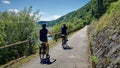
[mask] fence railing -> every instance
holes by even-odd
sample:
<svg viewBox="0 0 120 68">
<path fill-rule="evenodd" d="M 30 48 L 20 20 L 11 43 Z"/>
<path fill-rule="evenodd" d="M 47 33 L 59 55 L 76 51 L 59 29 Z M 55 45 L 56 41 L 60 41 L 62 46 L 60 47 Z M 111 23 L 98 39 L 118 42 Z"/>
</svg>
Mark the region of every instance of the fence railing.
<svg viewBox="0 0 120 68">
<path fill-rule="evenodd" d="M 19 44 L 29 43 L 29 52 L 31 55 L 32 51 L 32 47 L 31 49 L 32 42 L 35 40 L 24 40 L 26 41 L 21 41 L 11 44 L 3 46 L 0 47 L 0 50 L 6 48 L 8 48 L 14 46 L 22 46 Z"/>
<path fill-rule="evenodd" d="M 14 54 L 15 52 L 13 52 L 13 50 L 17 49 L 16 46 L 22 46 L 22 47 L 27 46 L 28 47 L 27 54 L 24 55 L 18 58 L 16 58 L 16 60 L 15 61 L 11 61 L 12 60 L 4 61 L 5 59 L 9 59 L 10 58 L 10 56 L 13 56 L 7 53 L 7 55 L 9 55 L 9 57 L 4 56 L 2 53 L 0 54 L 0 59 L 1 61 L 0 61 L 0 66 L 1 64 L 5 64 L 4 66 L 5 66 L 5 68 L 7 68 L 7 66 L 11 65 L 16 62 L 20 59 L 26 56 L 33 54 L 32 45 L 33 44 L 34 40 L 25 40 L 25 41 L 20 41 L 12 44 L 6 45 L 5 46 L 2 46 L 0 47 L 0 52 L 4 52 L 5 50 L 8 50 L 8 47 L 10 49 L 11 53 L 13 53 Z M 11 61 L 10 63 L 6 64 L 7 62 Z M 11 51 L 12 48 L 14 49 Z M 15 48 L 14 48 L 15 47 Z M 27 49 L 27 48 L 26 48 Z M 24 51 L 24 50 L 23 50 Z M 9 51 L 8 51 L 9 52 Z M 3 56 L 4 56 L 4 57 Z M 5 57 L 6 57 L 6 58 Z"/>
<path fill-rule="evenodd" d="M 17 45 L 29 42 L 29 43 L 35 41 L 33 40 L 24 40 L 26 41 L 21 41 L 11 44 L 3 46 L 0 47 L 0 49 L 8 48 L 9 47 L 13 46 L 17 46 Z M 53 34 L 54 36 L 54 40 L 58 41 L 56 40 L 61 37 L 61 33 L 60 32 L 58 33 Z M 69 34 L 74 31 L 72 30 L 67 32 Z M 31 45 L 31 44 L 30 43 L 30 45 Z"/>
<path fill-rule="evenodd" d="M 58 38 L 59 39 L 61 37 L 61 33 L 60 32 L 58 33 L 52 34 L 54 35 L 54 39 L 56 42 Z M 73 32 L 75 30 L 71 30 L 66 33 L 69 34 Z"/>
<path fill-rule="evenodd" d="M 3 46 L 0 47 L 0 49 L 3 49 L 9 47 L 14 46 L 25 43 L 31 41 L 29 40 L 24 40 L 26 41 L 22 41 L 15 43 Z"/>
<path fill-rule="evenodd" d="M 0 47 L 0 65 L 3 64 L 5 64 L 10 61 L 13 60 L 26 56 L 30 55 L 34 53 L 36 52 L 34 52 L 35 50 L 34 51 L 35 47 L 34 49 L 32 48 L 36 46 L 34 46 L 35 41 L 34 43 L 35 40 L 24 40 L 26 41 L 21 41 L 11 44 L 5 45 Z M 13 61 L 13 63 L 14 63 L 14 62 Z"/>
</svg>

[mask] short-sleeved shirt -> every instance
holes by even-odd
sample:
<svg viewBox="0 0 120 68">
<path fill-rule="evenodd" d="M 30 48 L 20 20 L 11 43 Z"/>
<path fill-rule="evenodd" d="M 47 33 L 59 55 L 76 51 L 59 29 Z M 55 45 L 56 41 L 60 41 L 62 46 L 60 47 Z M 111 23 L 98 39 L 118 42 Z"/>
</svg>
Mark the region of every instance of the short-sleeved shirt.
<svg viewBox="0 0 120 68">
<path fill-rule="evenodd" d="M 65 26 L 63 27 L 62 28 L 61 33 L 65 35 L 67 34 L 67 27 Z"/>
<path fill-rule="evenodd" d="M 48 30 L 46 29 L 42 29 L 39 31 L 40 35 L 39 38 L 40 36 L 40 41 L 45 42 L 49 41 L 47 40 L 47 36 Z"/>
</svg>

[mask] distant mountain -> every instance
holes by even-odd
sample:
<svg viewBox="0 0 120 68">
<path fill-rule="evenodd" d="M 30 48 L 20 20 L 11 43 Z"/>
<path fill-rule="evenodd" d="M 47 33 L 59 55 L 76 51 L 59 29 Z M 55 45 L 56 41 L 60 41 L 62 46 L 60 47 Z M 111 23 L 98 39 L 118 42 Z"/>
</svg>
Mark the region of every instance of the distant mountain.
<svg viewBox="0 0 120 68">
<path fill-rule="evenodd" d="M 59 24 L 60 21 L 64 19 L 64 16 L 60 17 L 59 19 L 50 21 L 40 21 L 37 23 L 41 24 L 45 23 L 49 26 L 55 26 L 53 25 Z"/>
<path fill-rule="evenodd" d="M 49 21 L 40 21 L 37 23 L 42 24 L 47 23 Z"/>
</svg>

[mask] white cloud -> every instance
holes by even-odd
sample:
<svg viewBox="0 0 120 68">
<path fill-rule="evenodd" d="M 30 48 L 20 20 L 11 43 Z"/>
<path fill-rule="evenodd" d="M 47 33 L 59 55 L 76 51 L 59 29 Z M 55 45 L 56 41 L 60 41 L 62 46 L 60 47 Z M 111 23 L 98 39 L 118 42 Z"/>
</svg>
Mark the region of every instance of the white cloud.
<svg viewBox="0 0 120 68">
<path fill-rule="evenodd" d="M 45 18 L 42 18 L 41 16 L 41 20 L 44 21 L 48 21 L 55 20 L 60 17 L 62 16 L 60 15 L 53 15 L 53 16 Z"/>
<path fill-rule="evenodd" d="M 2 3 L 6 4 L 10 4 L 11 2 L 7 0 L 2 0 Z"/>
<path fill-rule="evenodd" d="M 7 11 L 15 12 L 16 13 L 21 12 L 17 9 L 10 9 Z"/>
<path fill-rule="evenodd" d="M 30 16 L 33 16 L 35 14 L 31 13 L 30 12 Z"/>
</svg>

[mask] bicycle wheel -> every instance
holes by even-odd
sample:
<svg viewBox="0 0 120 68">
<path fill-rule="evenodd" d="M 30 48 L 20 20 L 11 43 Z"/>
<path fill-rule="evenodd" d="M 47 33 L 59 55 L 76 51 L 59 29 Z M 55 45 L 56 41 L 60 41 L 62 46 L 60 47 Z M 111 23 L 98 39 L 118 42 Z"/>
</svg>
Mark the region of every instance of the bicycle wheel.
<svg viewBox="0 0 120 68">
<path fill-rule="evenodd" d="M 39 52 L 40 60 L 44 59 L 45 57 L 45 51 L 43 47 L 40 47 Z"/>
<path fill-rule="evenodd" d="M 67 41 L 68 41 L 66 36 L 63 36 L 62 43 L 63 46 L 66 45 Z"/>
</svg>

